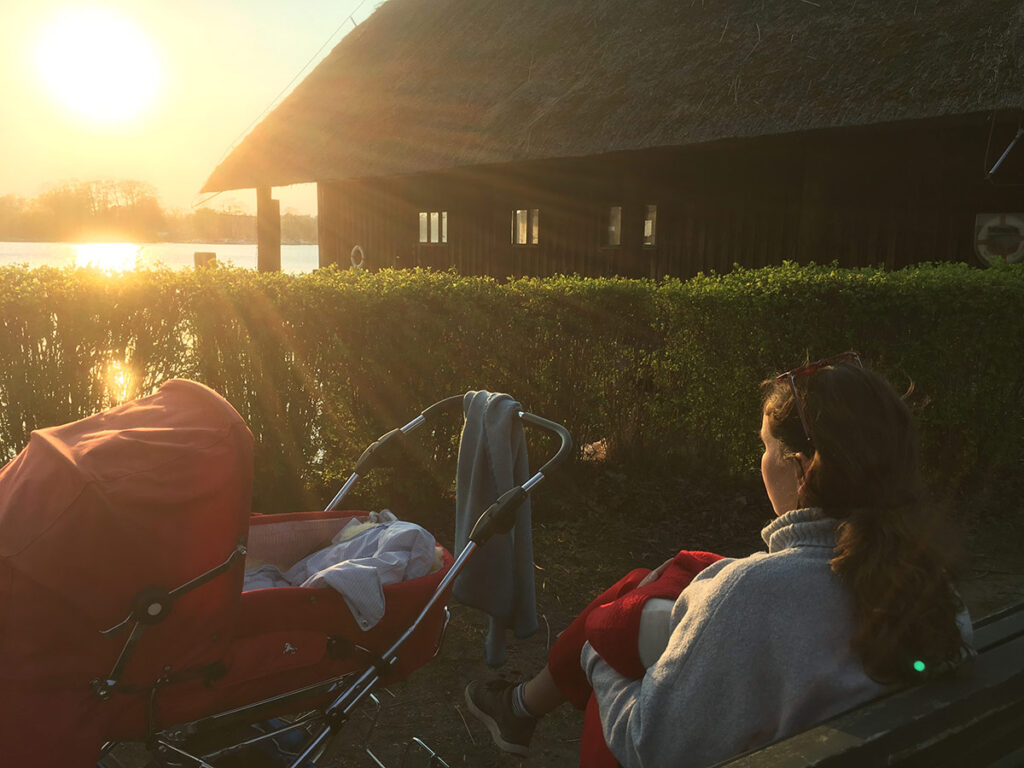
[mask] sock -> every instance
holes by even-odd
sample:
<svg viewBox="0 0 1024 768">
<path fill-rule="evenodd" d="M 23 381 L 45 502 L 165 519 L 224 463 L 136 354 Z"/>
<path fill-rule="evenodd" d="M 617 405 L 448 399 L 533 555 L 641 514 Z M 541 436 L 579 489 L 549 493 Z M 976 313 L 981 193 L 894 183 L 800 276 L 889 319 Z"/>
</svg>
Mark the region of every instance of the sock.
<svg viewBox="0 0 1024 768">
<path fill-rule="evenodd" d="M 513 714 L 519 718 L 530 719 L 536 719 L 534 715 L 528 709 L 525 702 L 525 683 L 519 683 L 513 689 L 511 698 Z"/>
</svg>

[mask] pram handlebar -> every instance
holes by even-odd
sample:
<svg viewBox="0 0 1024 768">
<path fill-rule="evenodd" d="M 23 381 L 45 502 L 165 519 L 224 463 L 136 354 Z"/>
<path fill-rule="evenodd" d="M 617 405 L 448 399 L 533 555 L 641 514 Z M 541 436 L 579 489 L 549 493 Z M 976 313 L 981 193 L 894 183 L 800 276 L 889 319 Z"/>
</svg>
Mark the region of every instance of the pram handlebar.
<svg viewBox="0 0 1024 768">
<path fill-rule="evenodd" d="M 400 442 L 407 434 L 442 412 L 464 401 L 465 395 L 461 394 L 448 397 L 436 402 L 425 409 L 414 419 L 405 425 L 385 433 L 367 447 L 355 464 L 352 474 L 325 509 L 329 511 L 336 509 L 357 479 L 373 469 L 385 465 L 395 453 Z M 527 492 L 542 479 L 546 473 L 563 462 L 572 450 L 572 440 L 568 431 L 560 424 L 528 412 L 519 411 L 518 415 L 523 422 L 556 434 L 560 439 L 560 446 L 556 454 L 543 465 L 540 470 L 522 486 Z M 478 519 L 477 528 L 484 517 L 503 519 L 506 514 L 512 519 L 515 511 L 525 498 L 524 494 L 514 505 L 511 496 L 499 510 L 492 512 L 495 506 L 502 503 L 500 499 Z M 470 538 L 480 543 L 495 532 L 507 532 L 513 526 L 510 522 L 506 528 L 503 524 L 490 530 L 483 539 Z M 506 513 L 505 509 L 511 505 L 511 512 Z"/>
<path fill-rule="evenodd" d="M 404 426 L 389 431 L 368 446 L 357 461 L 350 477 L 325 509 L 329 511 L 336 509 L 357 479 L 371 470 L 385 464 L 395 453 L 401 438 L 440 412 L 446 410 L 452 405 L 463 400 L 464 395 L 455 395 L 436 402 L 424 410 L 414 419 Z"/>
<path fill-rule="evenodd" d="M 393 454 L 398 444 L 398 439 L 407 434 L 397 427 L 381 436 L 367 447 L 357 461 L 353 470 L 355 474 L 364 475 L 371 470 L 387 463 L 388 458 Z"/>
<path fill-rule="evenodd" d="M 515 513 L 530 493 L 521 486 L 516 486 L 501 495 L 477 520 L 467 539 L 481 546 L 494 534 L 502 534 L 510 532 L 516 523 Z"/>
<path fill-rule="evenodd" d="M 399 439 L 450 406 L 463 400 L 464 395 L 456 395 L 437 402 L 427 408 L 417 417 L 404 426 L 387 432 L 366 448 L 354 466 L 354 473 L 361 475 L 372 469 L 385 464 L 397 445 Z"/>
<path fill-rule="evenodd" d="M 560 424 L 528 412 L 521 411 L 519 415 L 522 421 L 554 433 L 560 438 L 560 446 L 555 455 L 544 464 L 537 473 L 542 476 L 563 462 L 572 450 L 573 442 L 570 434 L 566 428 Z M 528 482 L 525 486 L 528 491 L 532 486 Z"/>
<path fill-rule="evenodd" d="M 462 403 L 465 397 L 464 393 L 445 398 L 433 404 L 421 412 L 420 416 L 425 420 L 429 420 L 438 413 L 446 410 L 451 406 L 457 403 Z"/>
<path fill-rule="evenodd" d="M 519 416 L 526 423 L 540 427 L 558 435 L 561 443 L 557 453 L 543 465 L 539 471 L 522 485 L 514 487 L 501 495 L 478 519 L 469 535 L 469 540 L 481 546 L 494 534 L 508 533 L 515 526 L 515 513 L 528 496 L 531 489 L 544 479 L 545 473 L 561 463 L 572 450 L 572 439 L 567 430 L 561 425 L 530 413 L 520 411 Z"/>
</svg>

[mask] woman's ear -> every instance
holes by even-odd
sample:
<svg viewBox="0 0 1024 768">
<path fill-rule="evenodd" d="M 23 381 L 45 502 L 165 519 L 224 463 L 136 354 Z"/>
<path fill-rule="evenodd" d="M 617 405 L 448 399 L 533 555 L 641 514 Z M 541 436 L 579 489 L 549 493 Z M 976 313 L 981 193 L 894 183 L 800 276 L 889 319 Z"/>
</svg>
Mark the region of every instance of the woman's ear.
<svg viewBox="0 0 1024 768">
<path fill-rule="evenodd" d="M 797 452 L 794 457 L 798 464 L 799 468 L 799 477 L 802 483 L 806 473 L 809 469 L 812 461 L 802 452 Z"/>
<path fill-rule="evenodd" d="M 798 452 L 792 456 L 796 464 L 797 474 L 797 494 L 799 500 L 803 497 L 806 480 L 806 476 L 811 464 L 811 460 L 802 452 Z"/>
</svg>

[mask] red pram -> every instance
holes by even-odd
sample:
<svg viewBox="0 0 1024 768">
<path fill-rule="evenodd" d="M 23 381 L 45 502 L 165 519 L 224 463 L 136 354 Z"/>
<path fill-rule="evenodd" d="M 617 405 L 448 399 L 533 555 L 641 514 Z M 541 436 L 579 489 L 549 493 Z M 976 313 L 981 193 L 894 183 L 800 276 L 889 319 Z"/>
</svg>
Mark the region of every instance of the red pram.
<svg viewBox="0 0 1024 768">
<path fill-rule="evenodd" d="M 289 713 L 313 711 L 301 721 L 312 734 L 295 766 L 316 756 L 353 706 L 378 682 L 399 680 L 434 656 L 447 614 L 445 603 L 457 570 L 491 532 L 508 528 L 510 515 L 547 468 L 567 455 L 570 443 L 564 429 L 528 413 L 519 416 L 564 435 L 558 457 L 486 512 L 458 562 L 442 549 L 440 568 L 429 575 L 385 587 L 386 616 L 368 632 L 358 626 L 341 594 L 329 588 L 283 588 L 241 592 L 247 542 L 276 537 L 259 535 L 275 527 L 306 527 L 327 538 L 358 512 L 334 511 L 251 517 L 252 437 L 240 416 L 222 397 L 198 383 L 174 379 L 152 395 L 71 424 L 34 432 L 25 450 L 0 472 L 0 749 L 4 764 L 37 767 L 91 765 L 116 741 L 146 741 L 158 759 L 172 757 L 175 765 L 216 765 L 219 757 L 232 755 L 238 744 L 193 756 L 191 744 L 213 731 Z M 400 437 L 459 396 L 432 405 L 415 421 L 382 437 L 367 450 L 331 508 L 392 440 Z"/>
</svg>

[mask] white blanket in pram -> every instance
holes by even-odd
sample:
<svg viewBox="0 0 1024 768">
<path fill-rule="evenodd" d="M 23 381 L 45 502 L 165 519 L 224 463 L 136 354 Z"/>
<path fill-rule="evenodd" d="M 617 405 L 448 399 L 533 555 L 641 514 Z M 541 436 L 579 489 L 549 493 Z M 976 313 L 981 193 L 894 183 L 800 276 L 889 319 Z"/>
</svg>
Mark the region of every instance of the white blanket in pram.
<svg viewBox="0 0 1024 768">
<path fill-rule="evenodd" d="M 360 627 L 365 631 L 376 625 L 385 613 L 384 585 L 428 575 L 435 566 L 435 538 L 419 525 L 398 520 L 385 510 L 379 518 L 384 521 L 367 526 L 354 519 L 334 537 L 331 544 L 314 552 L 283 571 L 277 565 L 263 564 L 245 572 L 244 590 L 294 586 L 307 587 L 329 586 L 341 593 Z M 346 530 L 359 530 L 354 536 L 346 536 Z"/>
</svg>

